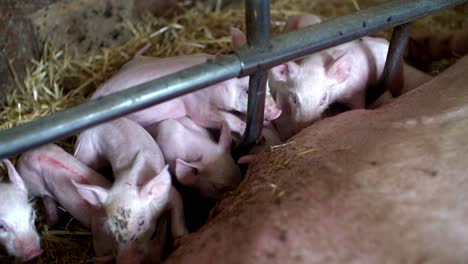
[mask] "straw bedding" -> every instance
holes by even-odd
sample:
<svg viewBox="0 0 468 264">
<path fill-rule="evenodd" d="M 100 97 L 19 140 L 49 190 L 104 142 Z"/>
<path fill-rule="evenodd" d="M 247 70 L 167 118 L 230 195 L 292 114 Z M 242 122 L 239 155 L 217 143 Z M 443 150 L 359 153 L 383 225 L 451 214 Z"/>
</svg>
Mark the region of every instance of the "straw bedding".
<svg viewBox="0 0 468 264">
<path fill-rule="evenodd" d="M 40 61 L 32 60 L 24 79 L 18 79 L 11 61 L 9 67 L 16 83 L 1 102 L 0 129 L 10 128 L 76 105 L 86 100 L 96 88 L 120 68 L 138 50 L 150 41 L 154 45 L 145 55 L 157 57 L 164 57 L 201 52 L 216 54 L 225 54 L 231 50 L 229 30 L 232 26 L 244 29 L 244 14 L 241 6 L 232 6 L 218 12 L 210 11 L 201 2 L 182 6 L 183 11 L 173 18 L 159 18 L 147 16 L 135 24 L 125 21 L 126 29 L 133 34 L 132 39 L 122 45 L 102 49 L 86 57 L 79 56 L 71 43 L 64 47 L 58 47 L 50 42 L 46 43 Z M 63 221 L 57 227 L 51 228 L 46 225 L 43 212 L 35 199 L 34 203 L 38 213 L 37 226 L 40 233 L 44 254 L 31 263 L 78 263 L 91 262 L 93 254 L 90 233 L 64 212 Z M 299 0 L 278 0 L 272 2 L 271 16 L 273 34 L 279 33 L 288 15 L 306 12 L 318 14 L 325 19 L 347 14 L 382 1 L 372 0 L 321 1 Z M 429 32 L 449 31 L 468 26 L 468 5 L 446 10 L 417 21 L 412 28 L 412 34 Z M 457 58 L 447 58 L 441 61 L 433 62 L 433 69 L 435 74 L 453 63 Z M 74 136 L 56 143 L 71 151 Z M 0 257 L 1 263 L 15 263 L 12 258 Z M 391 32 L 387 31 L 376 35 L 389 38 Z M 5 177 L 4 169 L 1 175 Z"/>
</svg>

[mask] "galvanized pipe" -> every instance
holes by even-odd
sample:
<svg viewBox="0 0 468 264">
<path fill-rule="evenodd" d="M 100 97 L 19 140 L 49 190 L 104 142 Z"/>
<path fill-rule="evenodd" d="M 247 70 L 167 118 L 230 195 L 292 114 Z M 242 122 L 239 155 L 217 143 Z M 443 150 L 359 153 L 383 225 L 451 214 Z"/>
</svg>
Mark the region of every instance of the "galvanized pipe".
<svg viewBox="0 0 468 264">
<path fill-rule="evenodd" d="M 0 158 L 5 158 L 28 149 L 69 136 L 92 126 L 145 108 L 216 83 L 237 76 L 240 71 L 240 65 L 235 55 L 228 55 L 192 68 L 145 83 L 129 89 L 94 100 L 86 102 L 71 108 L 4 131 L 0 131 Z"/>
<path fill-rule="evenodd" d="M 66 137 L 97 124 L 104 122 L 202 88 L 237 76 L 242 77 L 261 70 L 267 70 L 272 67 L 291 60 L 391 27 L 405 23 L 444 8 L 468 2 L 468 0 L 396 0 L 374 7 L 275 37 L 270 42 L 267 52 L 257 52 L 253 46 L 235 50 L 235 55 L 223 56 L 207 63 L 184 70 L 112 95 L 107 96 L 95 101 L 90 101 L 50 116 L 41 118 L 20 126 L 0 132 L 0 158 L 5 158 L 36 146 Z"/>
<path fill-rule="evenodd" d="M 249 75 L 256 71 L 268 69 L 285 62 L 300 58 L 318 51 L 328 48 L 389 28 L 406 23 L 444 8 L 457 5 L 468 2 L 468 0 L 395 0 L 351 14 L 333 19 L 327 20 L 317 24 L 274 37 L 270 41 L 269 52 L 257 53 L 254 48 L 247 47 L 235 51 L 241 61 L 242 67 L 241 76 Z"/>
<path fill-rule="evenodd" d="M 249 83 L 248 108 L 247 114 L 246 129 L 241 143 L 237 148 L 234 154 L 235 158 L 237 158 L 248 153 L 255 144 L 261 133 L 263 125 L 266 88 L 266 84 L 268 76 L 268 72 L 266 70 L 262 70 L 250 75 Z M 269 0 L 245 0 L 245 9 L 248 47 L 253 47 L 259 53 L 267 51 L 269 43 L 270 21 L 270 7 Z"/>
<path fill-rule="evenodd" d="M 407 24 L 400 25 L 394 28 L 392 35 L 384 69 L 382 74 L 379 80 L 375 86 L 367 90 L 366 95 L 366 105 L 370 105 L 382 95 L 386 91 L 393 85 L 400 85 L 393 83 L 393 80 L 396 80 L 398 74 L 402 74 L 403 66 L 403 53 L 408 40 L 410 31 L 411 23 L 405 23 Z"/>
</svg>

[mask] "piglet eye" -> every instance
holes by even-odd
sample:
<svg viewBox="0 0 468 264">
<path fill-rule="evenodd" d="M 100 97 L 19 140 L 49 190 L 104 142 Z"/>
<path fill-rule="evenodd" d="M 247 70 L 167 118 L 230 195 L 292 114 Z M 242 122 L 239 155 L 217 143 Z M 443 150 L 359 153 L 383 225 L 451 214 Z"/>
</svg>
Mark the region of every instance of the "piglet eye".
<svg viewBox="0 0 468 264">
<path fill-rule="evenodd" d="M 0 222 L 0 232 L 5 232 L 6 231 L 6 227 L 4 223 L 1 221 Z"/>
<path fill-rule="evenodd" d="M 327 101 L 328 95 L 328 93 L 325 93 L 322 97 L 320 103 L 321 106 L 325 104 L 328 100 Z"/>
<path fill-rule="evenodd" d="M 298 100 L 297 95 L 293 92 L 289 92 L 289 96 L 291 101 L 295 104 L 298 104 Z"/>
<path fill-rule="evenodd" d="M 34 211 L 32 211 L 30 212 L 29 221 L 32 222 L 33 222 L 35 217 L 35 215 Z"/>
</svg>

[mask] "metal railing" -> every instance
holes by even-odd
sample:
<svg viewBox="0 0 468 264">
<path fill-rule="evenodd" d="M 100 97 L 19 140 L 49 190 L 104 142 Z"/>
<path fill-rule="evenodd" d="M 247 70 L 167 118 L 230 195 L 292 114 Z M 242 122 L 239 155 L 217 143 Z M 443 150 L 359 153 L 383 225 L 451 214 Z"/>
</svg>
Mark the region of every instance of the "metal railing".
<svg viewBox="0 0 468 264">
<path fill-rule="evenodd" d="M 249 103 L 246 132 L 241 145 L 247 150 L 261 133 L 265 92 L 265 74 L 268 69 L 279 64 L 389 28 L 404 24 L 442 9 L 461 4 L 466 3 L 468 0 L 395 0 L 351 14 L 328 20 L 318 24 L 277 36 L 268 41 L 267 21 L 269 20 L 269 0 L 246 0 L 247 34 L 250 46 L 234 50 L 234 54 L 226 55 L 204 63 L 99 99 L 86 102 L 71 108 L 4 131 L 0 131 L 0 158 L 5 158 L 37 146 L 70 136 L 90 127 L 174 98 L 231 78 L 253 75 L 250 82 Z M 401 59 L 400 48 L 406 41 L 405 34 L 398 34 L 396 30 L 393 35 L 387 63 L 384 71 L 386 75 L 391 74 L 397 60 Z M 384 75 L 381 79 L 384 84 L 387 79 Z"/>
<path fill-rule="evenodd" d="M 261 70 L 249 76 L 249 86 L 248 105 L 246 127 L 241 144 L 237 148 L 234 153 L 234 158 L 237 159 L 243 155 L 247 154 L 261 134 L 264 117 L 264 111 L 266 92 L 266 86 L 268 75 L 268 70 Z M 248 46 L 254 49 L 258 52 L 267 52 L 269 48 L 270 12 L 270 5 L 269 0 L 245 0 L 246 32 L 248 42 Z"/>
</svg>

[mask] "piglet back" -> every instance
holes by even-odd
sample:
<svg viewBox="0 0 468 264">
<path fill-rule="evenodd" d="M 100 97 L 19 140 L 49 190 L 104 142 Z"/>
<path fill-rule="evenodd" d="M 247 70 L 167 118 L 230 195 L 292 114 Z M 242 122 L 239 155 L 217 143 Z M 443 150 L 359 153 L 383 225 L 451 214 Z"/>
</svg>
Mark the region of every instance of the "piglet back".
<svg viewBox="0 0 468 264">
<path fill-rule="evenodd" d="M 198 53 L 200 54 L 187 55 L 165 58 L 157 58 L 138 55 L 122 66 L 122 67 L 117 73 L 98 88 L 91 98 L 94 99 L 120 91 L 161 77 L 205 62 L 209 59 L 215 57 L 212 55 Z"/>
</svg>

